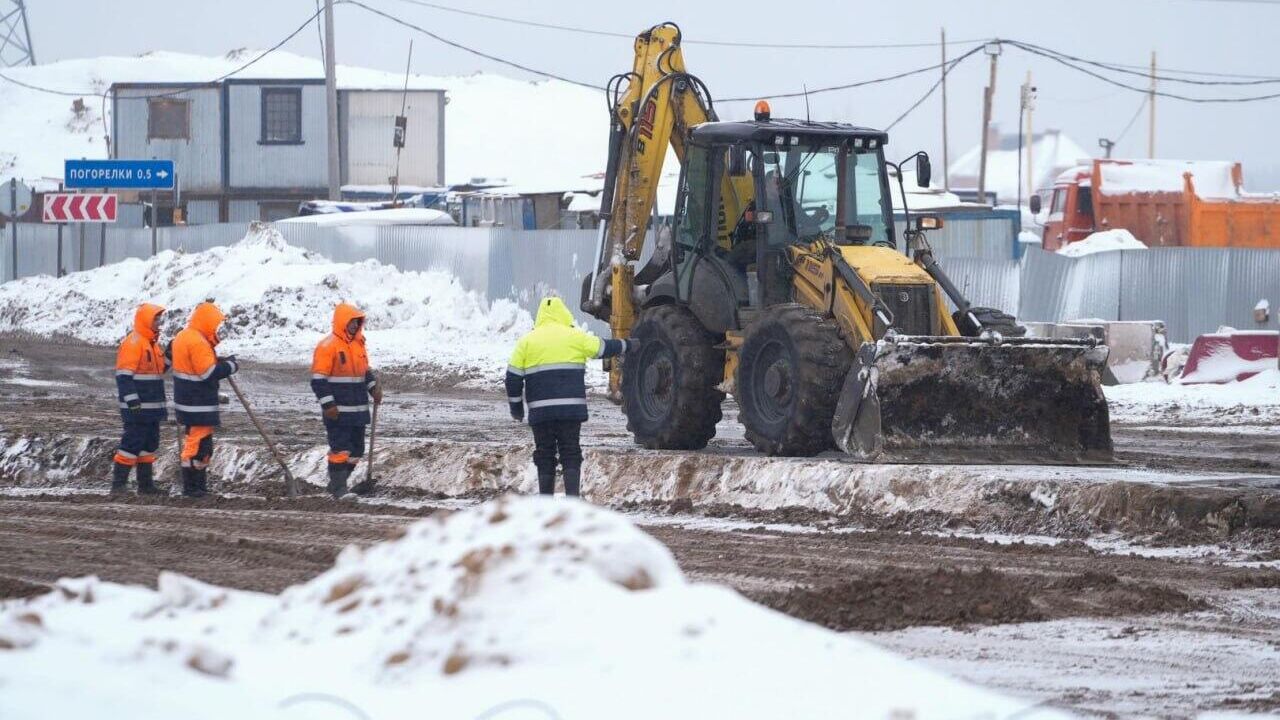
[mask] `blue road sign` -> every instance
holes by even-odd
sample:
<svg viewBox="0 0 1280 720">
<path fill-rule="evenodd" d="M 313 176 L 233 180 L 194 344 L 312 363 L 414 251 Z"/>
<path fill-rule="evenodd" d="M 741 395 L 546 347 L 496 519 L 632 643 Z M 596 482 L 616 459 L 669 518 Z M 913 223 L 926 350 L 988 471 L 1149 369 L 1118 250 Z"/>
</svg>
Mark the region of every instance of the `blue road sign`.
<svg viewBox="0 0 1280 720">
<path fill-rule="evenodd" d="M 174 188 L 175 178 L 174 164 L 172 160 L 77 160 L 67 159 L 65 163 L 64 186 L 69 189 L 114 188 L 169 190 Z"/>
</svg>

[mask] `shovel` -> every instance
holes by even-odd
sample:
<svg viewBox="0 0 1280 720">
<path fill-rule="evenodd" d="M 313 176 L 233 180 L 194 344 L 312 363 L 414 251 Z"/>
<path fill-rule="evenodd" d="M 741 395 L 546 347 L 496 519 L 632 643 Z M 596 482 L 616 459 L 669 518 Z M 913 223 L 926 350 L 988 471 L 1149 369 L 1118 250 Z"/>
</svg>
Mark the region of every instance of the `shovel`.
<svg viewBox="0 0 1280 720">
<path fill-rule="evenodd" d="M 297 484 L 288 467 L 276 446 L 250 405 L 233 377 L 227 377 L 228 382 L 254 425 L 264 440 L 272 454 L 283 470 L 286 481 L 286 488 L 287 496 L 291 498 L 298 497 Z"/>
</svg>

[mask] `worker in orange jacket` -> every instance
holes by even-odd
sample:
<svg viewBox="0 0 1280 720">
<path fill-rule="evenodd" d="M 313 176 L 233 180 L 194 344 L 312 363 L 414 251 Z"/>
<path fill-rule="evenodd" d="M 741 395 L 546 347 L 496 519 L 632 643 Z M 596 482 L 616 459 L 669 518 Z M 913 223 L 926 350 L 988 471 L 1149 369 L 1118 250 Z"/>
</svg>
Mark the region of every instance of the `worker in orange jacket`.
<svg viewBox="0 0 1280 720">
<path fill-rule="evenodd" d="M 132 330 L 120 344 L 116 357 L 115 374 L 118 402 L 123 423 L 122 439 L 114 456 L 111 494 L 125 493 L 130 473 L 136 468 L 137 492 L 141 495 L 158 493 L 154 480 L 154 464 L 160 440 L 160 423 L 167 418 L 164 376 L 168 364 L 159 343 L 160 322 L 165 309 L 161 306 L 144 302 L 135 311 Z"/>
<path fill-rule="evenodd" d="M 212 454 L 214 429 L 220 424 L 219 401 L 220 380 L 236 373 L 239 367 L 234 356 L 218 357 L 214 351 L 219 341 L 218 332 L 225 316 L 212 302 L 203 302 L 196 306 L 185 329 L 178 333 L 171 346 L 174 382 L 174 405 L 178 422 L 184 426 L 185 437 L 181 452 L 181 468 L 184 496 L 202 497 L 208 493 L 207 470 Z"/>
<path fill-rule="evenodd" d="M 364 453 L 366 428 L 370 422 L 369 399 L 380 405 L 383 395 L 369 364 L 363 331 L 365 315 L 352 304 L 341 303 L 335 308 L 332 320 L 332 332 L 321 339 L 314 352 L 310 385 L 320 404 L 329 447 L 327 491 L 337 499 L 348 492 L 348 480 Z"/>
</svg>

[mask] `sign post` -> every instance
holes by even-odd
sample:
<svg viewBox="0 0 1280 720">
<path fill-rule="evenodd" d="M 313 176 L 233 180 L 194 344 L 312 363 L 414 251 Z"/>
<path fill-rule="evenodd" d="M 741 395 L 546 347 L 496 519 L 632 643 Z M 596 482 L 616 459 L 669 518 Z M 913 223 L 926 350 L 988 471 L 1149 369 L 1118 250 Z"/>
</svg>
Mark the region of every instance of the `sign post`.
<svg viewBox="0 0 1280 720">
<path fill-rule="evenodd" d="M 33 192 L 31 188 L 14 178 L 9 181 L 7 190 L 0 191 L 0 212 L 9 217 L 12 226 L 11 231 L 11 239 L 12 279 L 17 279 L 17 263 L 18 251 L 17 226 L 18 218 L 28 211 L 31 205 L 33 197 Z"/>
</svg>

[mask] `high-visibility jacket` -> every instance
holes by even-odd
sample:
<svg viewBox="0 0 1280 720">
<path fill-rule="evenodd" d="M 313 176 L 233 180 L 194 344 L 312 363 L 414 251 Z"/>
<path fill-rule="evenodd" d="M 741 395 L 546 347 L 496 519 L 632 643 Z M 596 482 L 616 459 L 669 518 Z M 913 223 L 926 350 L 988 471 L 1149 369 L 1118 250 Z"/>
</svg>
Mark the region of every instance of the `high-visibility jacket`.
<svg viewBox="0 0 1280 720">
<path fill-rule="evenodd" d="M 122 418 L 127 422 L 161 422 L 167 418 L 164 374 L 168 366 L 153 327 L 155 319 L 164 312 L 164 308 L 158 305 L 144 303 L 137 308 L 134 318 L 133 329 L 120 344 L 116 357 L 115 372 L 118 401 Z"/>
<path fill-rule="evenodd" d="M 321 340 L 313 354 L 311 386 L 323 409 L 337 406 L 339 414 L 337 420 L 325 419 L 325 425 L 354 426 L 368 425 L 370 421 L 369 402 L 370 394 L 377 382 L 374 373 L 370 370 L 363 331 L 364 314 L 353 305 L 341 303 L 335 308 L 332 320 L 332 332 Z M 347 334 L 347 325 L 354 319 L 362 320 L 361 326 L 352 337 Z"/>
<path fill-rule="evenodd" d="M 217 329 L 225 317 L 213 303 L 205 302 L 196 306 L 185 329 L 178 333 L 172 344 L 174 388 L 174 405 L 178 422 L 190 426 L 215 426 L 220 424 L 219 405 L 219 381 L 234 374 L 239 368 L 233 361 L 217 359 L 214 349 L 218 342 Z"/>
<path fill-rule="evenodd" d="M 519 339 L 510 358 L 505 384 L 510 408 L 514 414 L 521 412 L 527 404 L 529 424 L 558 420 L 585 421 L 588 417 L 585 387 L 585 364 L 588 359 L 611 357 L 625 351 L 625 341 L 599 338 L 574 326 L 572 315 L 559 297 L 549 297 L 540 301 L 534 329 Z"/>
</svg>

